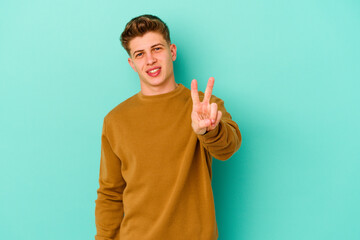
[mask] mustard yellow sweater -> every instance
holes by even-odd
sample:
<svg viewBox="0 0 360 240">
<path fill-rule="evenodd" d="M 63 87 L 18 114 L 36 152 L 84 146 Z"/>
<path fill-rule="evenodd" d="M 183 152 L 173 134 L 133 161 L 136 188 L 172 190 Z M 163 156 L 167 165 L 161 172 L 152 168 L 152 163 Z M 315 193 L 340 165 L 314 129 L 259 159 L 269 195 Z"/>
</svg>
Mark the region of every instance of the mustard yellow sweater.
<svg viewBox="0 0 360 240">
<path fill-rule="evenodd" d="M 139 92 L 118 105 L 105 116 L 104 120 L 101 143 L 101 153 L 98 197 L 96 201 L 95 215 L 97 232 L 95 239 L 100 240 L 114 239 L 119 240 L 216 240 L 218 236 L 211 180 L 212 174 L 212 156 L 220 160 L 226 160 L 239 149 L 241 142 L 241 135 L 238 127 L 224 107 L 224 101 L 212 95 L 210 102 L 216 102 L 223 114 L 219 125 L 213 130 L 203 135 L 198 135 L 193 132 L 191 125 L 192 100 L 190 90 L 180 83 L 176 89 L 168 93 L 152 96 L 147 96 Z M 203 97 L 203 93 L 199 91 L 200 101 Z"/>
</svg>

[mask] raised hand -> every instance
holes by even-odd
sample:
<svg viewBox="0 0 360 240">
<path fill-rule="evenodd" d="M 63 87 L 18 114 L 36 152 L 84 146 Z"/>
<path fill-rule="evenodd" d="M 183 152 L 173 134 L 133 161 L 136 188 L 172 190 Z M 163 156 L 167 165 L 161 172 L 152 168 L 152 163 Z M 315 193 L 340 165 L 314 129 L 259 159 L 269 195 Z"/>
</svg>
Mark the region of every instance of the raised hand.
<svg viewBox="0 0 360 240">
<path fill-rule="evenodd" d="M 191 115 L 192 123 L 192 127 L 195 133 L 200 135 L 204 134 L 209 131 L 213 130 L 219 123 L 222 115 L 222 111 L 218 111 L 218 107 L 216 103 L 210 104 L 210 100 L 214 84 L 214 78 L 210 77 L 205 91 L 203 100 L 201 103 L 200 101 L 198 92 L 197 81 L 194 79 L 191 84 L 191 95 L 193 103 L 193 107 Z"/>
</svg>

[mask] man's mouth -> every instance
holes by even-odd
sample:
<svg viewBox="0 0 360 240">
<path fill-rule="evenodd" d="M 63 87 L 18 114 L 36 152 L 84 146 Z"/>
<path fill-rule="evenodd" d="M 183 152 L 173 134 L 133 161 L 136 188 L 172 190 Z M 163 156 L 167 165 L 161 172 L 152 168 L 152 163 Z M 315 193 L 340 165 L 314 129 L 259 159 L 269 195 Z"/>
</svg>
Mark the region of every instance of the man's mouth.
<svg viewBox="0 0 360 240">
<path fill-rule="evenodd" d="M 161 67 L 157 67 L 153 68 L 145 72 L 150 76 L 153 77 L 155 77 L 159 75 L 161 71 Z"/>
</svg>

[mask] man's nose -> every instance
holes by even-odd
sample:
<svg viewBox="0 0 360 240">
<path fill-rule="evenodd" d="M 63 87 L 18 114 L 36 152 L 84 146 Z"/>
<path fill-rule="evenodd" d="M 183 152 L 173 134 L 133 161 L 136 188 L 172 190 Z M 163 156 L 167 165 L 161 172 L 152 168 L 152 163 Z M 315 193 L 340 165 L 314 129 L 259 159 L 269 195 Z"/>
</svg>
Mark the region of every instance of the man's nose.
<svg viewBox="0 0 360 240">
<path fill-rule="evenodd" d="M 148 53 L 150 54 L 147 54 L 147 64 L 150 65 L 151 65 L 156 62 L 156 58 L 154 57 L 152 53 Z"/>
</svg>

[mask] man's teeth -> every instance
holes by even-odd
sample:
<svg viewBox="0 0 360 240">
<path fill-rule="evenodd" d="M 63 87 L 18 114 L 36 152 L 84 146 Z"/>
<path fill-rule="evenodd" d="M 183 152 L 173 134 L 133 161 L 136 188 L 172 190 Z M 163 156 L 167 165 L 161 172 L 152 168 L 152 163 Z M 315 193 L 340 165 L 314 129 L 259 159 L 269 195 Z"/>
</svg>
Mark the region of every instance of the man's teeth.
<svg viewBox="0 0 360 240">
<path fill-rule="evenodd" d="M 148 72 L 153 73 L 154 73 L 158 71 L 160 69 L 158 68 L 156 69 L 154 69 Z"/>
</svg>

